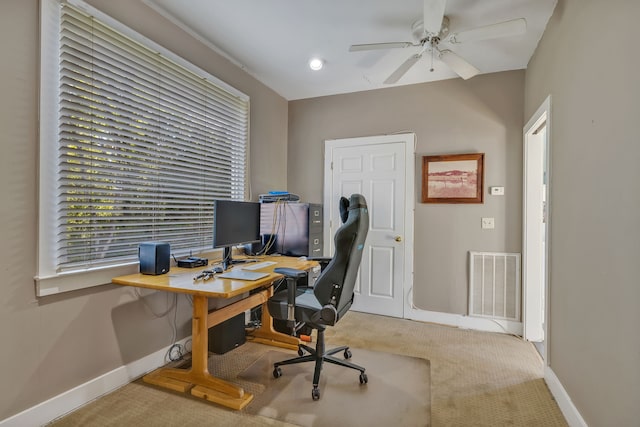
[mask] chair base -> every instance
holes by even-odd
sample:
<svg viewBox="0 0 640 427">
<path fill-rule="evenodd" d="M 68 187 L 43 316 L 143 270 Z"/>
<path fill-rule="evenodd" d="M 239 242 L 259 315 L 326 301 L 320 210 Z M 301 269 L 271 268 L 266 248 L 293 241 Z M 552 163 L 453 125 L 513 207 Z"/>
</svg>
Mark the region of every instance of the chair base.
<svg viewBox="0 0 640 427">
<path fill-rule="evenodd" d="M 308 362 L 315 362 L 312 395 L 313 400 L 318 400 L 320 396 L 319 387 L 319 379 L 323 363 L 326 362 L 360 371 L 360 384 L 368 384 L 368 379 L 364 368 L 348 361 L 339 359 L 332 355 L 343 351 L 344 359 L 351 359 L 351 352 L 348 346 L 342 346 L 325 351 L 324 333 L 324 329 L 318 329 L 316 348 L 315 349 L 303 344 L 298 344 L 298 357 L 274 363 L 274 367 L 273 376 L 278 379 L 282 374 L 280 366 L 285 365 L 296 364 Z M 310 354 L 304 355 L 305 351 Z"/>
</svg>

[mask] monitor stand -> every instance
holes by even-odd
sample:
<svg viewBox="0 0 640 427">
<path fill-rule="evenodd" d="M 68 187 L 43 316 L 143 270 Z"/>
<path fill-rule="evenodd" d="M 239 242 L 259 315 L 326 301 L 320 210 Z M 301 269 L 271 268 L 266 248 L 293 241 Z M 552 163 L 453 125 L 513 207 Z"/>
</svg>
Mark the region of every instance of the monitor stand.
<svg viewBox="0 0 640 427">
<path fill-rule="evenodd" d="M 232 247 L 228 246 L 223 248 L 223 254 L 222 267 L 225 271 L 229 268 L 234 264 L 238 264 L 245 263 L 254 262 L 257 260 L 251 259 L 233 259 L 232 254 Z"/>
</svg>

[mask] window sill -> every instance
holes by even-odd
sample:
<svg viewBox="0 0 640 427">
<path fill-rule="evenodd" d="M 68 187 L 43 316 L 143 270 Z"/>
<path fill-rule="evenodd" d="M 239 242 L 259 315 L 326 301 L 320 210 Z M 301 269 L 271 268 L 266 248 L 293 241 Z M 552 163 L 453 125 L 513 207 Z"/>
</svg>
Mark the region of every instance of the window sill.
<svg viewBox="0 0 640 427">
<path fill-rule="evenodd" d="M 137 273 L 139 268 L 137 262 L 88 270 L 67 272 L 49 276 L 37 276 L 34 278 L 36 287 L 36 297 L 42 297 L 107 284 L 111 283 L 111 279 L 118 276 Z"/>
</svg>

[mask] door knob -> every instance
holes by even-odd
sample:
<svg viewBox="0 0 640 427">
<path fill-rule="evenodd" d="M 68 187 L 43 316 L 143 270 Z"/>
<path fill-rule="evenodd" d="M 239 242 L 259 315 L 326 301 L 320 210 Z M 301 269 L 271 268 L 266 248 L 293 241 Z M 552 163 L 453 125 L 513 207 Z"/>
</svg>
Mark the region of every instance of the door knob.
<svg viewBox="0 0 640 427">
<path fill-rule="evenodd" d="M 402 242 L 402 237 L 400 236 L 396 236 L 394 240 L 397 242 Z"/>
</svg>

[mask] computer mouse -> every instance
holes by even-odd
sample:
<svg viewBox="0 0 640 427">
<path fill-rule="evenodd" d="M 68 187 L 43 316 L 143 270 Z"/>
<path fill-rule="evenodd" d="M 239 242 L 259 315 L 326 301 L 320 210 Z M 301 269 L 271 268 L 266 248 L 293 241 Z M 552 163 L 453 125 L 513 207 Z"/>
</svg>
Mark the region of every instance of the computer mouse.
<svg viewBox="0 0 640 427">
<path fill-rule="evenodd" d="M 214 273 L 222 273 L 224 271 L 222 267 L 218 266 L 217 266 L 213 268 Z"/>
</svg>

